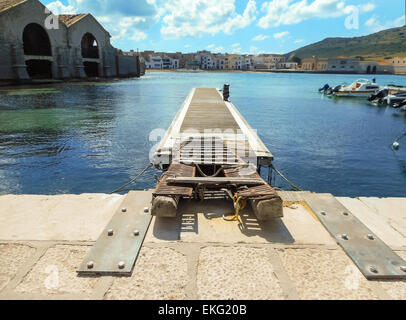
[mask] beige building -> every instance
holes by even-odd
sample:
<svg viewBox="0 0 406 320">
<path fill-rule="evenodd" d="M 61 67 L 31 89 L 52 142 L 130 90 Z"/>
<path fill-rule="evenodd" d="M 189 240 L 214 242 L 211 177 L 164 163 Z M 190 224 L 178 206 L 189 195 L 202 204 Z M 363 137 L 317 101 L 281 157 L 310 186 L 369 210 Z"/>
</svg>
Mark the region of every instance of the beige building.
<svg viewBox="0 0 406 320">
<path fill-rule="evenodd" d="M 328 69 L 328 59 L 326 58 L 320 58 L 315 61 L 317 61 L 316 68 L 317 71 L 327 71 Z"/>
<path fill-rule="evenodd" d="M 308 71 L 312 71 L 316 70 L 317 63 L 316 58 L 312 57 L 314 58 L 307 58 L 302 60 L 301 66 L 301 70 Z"/>
<path fill-rule="evenodd" d="M 301 70 L 308 71 L 327 71 L 328 69 L 328 60 L 327 58 L 323 58 L 314 57 L 310 58 L 307 58 L 302 60 Z"/>
<path fill-rule="evenodd" d="M 227 54 L 225 57 L 225 69 L 228 70 L 238 70 L 238 55 L 232 54 Z"/>
<path fill-rule="evenodd" d="M 391 59 L 386 59 L 385 62 L 386 65 L 391 66 L 394 74 L 406 74 L 406 57 L 395 57 Z"/>
</svg>

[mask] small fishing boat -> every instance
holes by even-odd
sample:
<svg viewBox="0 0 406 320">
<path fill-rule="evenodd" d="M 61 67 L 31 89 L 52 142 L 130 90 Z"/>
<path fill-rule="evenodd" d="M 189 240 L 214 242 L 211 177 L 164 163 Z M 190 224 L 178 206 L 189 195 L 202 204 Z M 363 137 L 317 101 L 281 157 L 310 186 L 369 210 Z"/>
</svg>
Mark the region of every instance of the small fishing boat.
<svg viewBox="0 0 406 320">
<path fill-rule="evenodd" d="M 380 87 L 377 83 L 369 81 L 370 80 L 364 79 L 359 79 L 356 81 L 348 86 L 343 86 L 336 92 L 334 92 L 334 95 L 340 97 L 369 97 L 372 95 L 376 94 L 380 91 Z"/>
<path fill-rule="evenodd" d="M 400 92 L 402 93 L 388 95 L 383 99 L 385 104 L 392 105 L 399 104 L 406 100 L 406 92 Z"/>
</svg>

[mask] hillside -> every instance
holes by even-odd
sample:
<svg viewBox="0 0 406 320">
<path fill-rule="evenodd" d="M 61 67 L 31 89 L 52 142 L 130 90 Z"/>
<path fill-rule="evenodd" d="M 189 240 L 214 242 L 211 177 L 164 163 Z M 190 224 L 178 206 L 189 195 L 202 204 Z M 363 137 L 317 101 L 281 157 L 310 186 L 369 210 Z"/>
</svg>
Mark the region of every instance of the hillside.
<svg viewBox="0 0 406 320">
<path fill-rule="evenodd" d="M 397 56 L 406 56 L 406 26 L 385 30 L 367 36 L 350 38 L 327 38 L 321 41 L 301 48 L 287 54 L 288 58 L 295 55 L 302 59 L 314 56 L 325 58 L 331 58 L 339 56 L 352 57 L 361 57 L 366 60 L 371 59 L 376 59 L 391 58 Z"/>
</svg>

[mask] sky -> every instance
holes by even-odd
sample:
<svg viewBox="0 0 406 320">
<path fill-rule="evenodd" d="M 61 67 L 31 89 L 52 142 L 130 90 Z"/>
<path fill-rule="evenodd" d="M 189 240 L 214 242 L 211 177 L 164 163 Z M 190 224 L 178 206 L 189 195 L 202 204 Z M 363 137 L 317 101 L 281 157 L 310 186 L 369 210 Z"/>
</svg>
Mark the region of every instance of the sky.
<svg viewBox="0 0 406 320">
<path fill-rule="evenodd" d="M 270 53 L 287 53 L 306 45 L 322 40 L 327 37 L 351 37 L 365 35 L 385 29 L 405 25 L 405 0 L 228 0 L 56 0 L 41 0 L 54 14 L 71 13 L 92 13 L 112 36 L 112 44 L 116 47 L 127 51 L 131 49 L 140 51 L 149 50 L 168 52 L 195 52 L 199 50 L 209 50 L 213 52 L 249 54 Z"/>
</svg>

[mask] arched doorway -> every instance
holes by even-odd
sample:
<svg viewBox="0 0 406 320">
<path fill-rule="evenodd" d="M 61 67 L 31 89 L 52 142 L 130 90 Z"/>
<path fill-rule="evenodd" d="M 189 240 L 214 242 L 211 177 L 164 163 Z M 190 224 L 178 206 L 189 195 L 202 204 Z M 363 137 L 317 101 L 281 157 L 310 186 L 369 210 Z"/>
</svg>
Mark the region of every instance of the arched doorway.
<svg viewBox="0 0 406 320">
<path fill-rule="evenodd" d="M 372 70 L 372 74 L 376 74 L 377 72 L 377 66 L 374 66 Z"/>
<path fill-rule="evenodd" d="M 25 55 L 40 56 L 52 56 L 51 44 L 47 33 L 43 27 L 37 24 L 33 23 L 26 26 L 23 33 L 23 39 L 24 53 Z"/>
<path fill-rule="evenodd" d="M 52 62 L 47 60 L 38 60 L 32 59 L 26 61 L 28 75 L 33 79 L 51 79 L 52 77 Z"/>
<path fill-rule="evenodd" d="M 82 56 L 84 58 L 98 59 L 99 57 L 99 51 L 98 44 L 96 39 L 92 34 L 88 33 L 86 33 L 83 37 L 81 42 Z"/>
<path fill-rule="evenodd" d="M 98 43 L 95 37 L 90 33 L 86 33 L 83 37 L 81 43 L 82 59 L 99 59 L 99 50 Z M 87 77 L 99 77 L 99 64 L 94 61 L 88 61 L 84 60 L 84 69 Z"/>
<path fill-rule="evenodd" d="M 26 61 L 28 75 L 32 78 L 52 78 L 52 63 L 50 58 L 52 57 L 52 50 L 50 40 L 48 35 L 44 28 L 38 24 L 32 23 L 27 25 L 24 29 L 23 34 L 23 47 L 25 56 L 32 56 L 32 58 Z"/>
<path fill-rule="evenodd" d="M 368 66 L 366 72 L 368 74 L 372 73 L 371 72 L 371 66 Z"/>
</svg>

